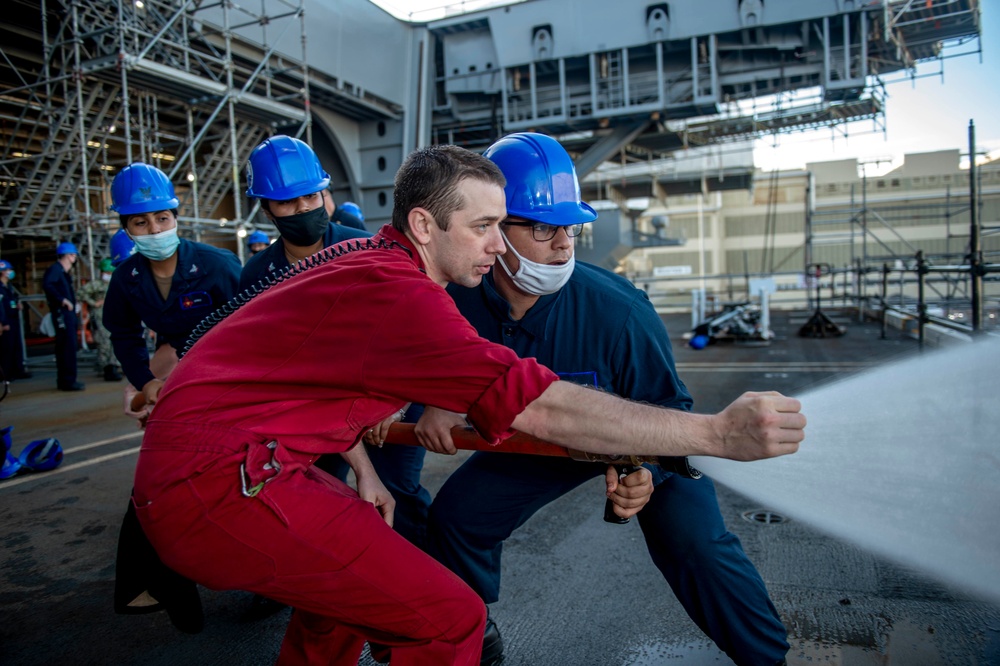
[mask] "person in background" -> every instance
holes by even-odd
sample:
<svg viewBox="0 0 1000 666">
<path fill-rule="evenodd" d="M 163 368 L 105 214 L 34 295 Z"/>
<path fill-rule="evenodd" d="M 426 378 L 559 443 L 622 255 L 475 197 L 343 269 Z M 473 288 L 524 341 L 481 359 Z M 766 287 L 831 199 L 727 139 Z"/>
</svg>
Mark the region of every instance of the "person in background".
<svg viewBox="0 0 1000 666">
<path fill-rule="evenodd" d="M 535 358 L 563 378 L 640 402 L 688 413 L 693 401 L 677 372 L 667 331 L 645 293 L 609 271 L 575 260 L 575 239 L 598 215 L 582 200 L 573 160 L 555 138 L 535 133 L 516 133 L 498 140 L 483 155 L 499 166 L 506 179 L 506 217 L 500 225 L 507 251 L 497 259 L 491 272 L 473 289 L 451 284 L 448 289 L 461 313 L 485 339 L 513 350 L 522 358 Z M 738 538 L 726 529 L 711 479 L 696 478 L 657 466 L 632 473 L 651 476 L 656 490 L 637 514 L 649 555 L 691 618 L 735 663 L 744 666 L 772 666 L 783 663 L 788 647 L 786 632 L 761 577 L 745 553 Z M 538 510 L 592 478 L 616 472 L 591 463 L 538 456 L 476 452 L 450 476 L 435 497 L 429 511 L 428 552 L 460 576 L 489 604 L 499 599 L 503 542 Z M 454 453 L 450 427 L 466 423 L 463 417 L 428 407 L 415 433 L 431 451 Z M 482 662 L 495 662 L 503 653 L 503 642 L 492 620 L 487 621 Z M 677 469 L 687 472 L 686 462 L 681 459 Z M 657 593 L 650 584 L 644 593 Z"/>
<path fill-rule="evenodd" d="M 359 207 L 355 203 L 347 202 L 343 205 L 338 206 L 333 198 L 332 189 L 327 192 L 324 203 L 328 216 L 333 223 L 361 230 L 366 230 L 364 219 Z M 346 204 L 350 203 L 350 207 Z"/>
<path fill-rule="evenodd" d="M 363 223 L 365 220 L 364 214 L 359 205 L 351 201 L 345 201 L 342 205 L 338 206 L 338 210 L 342 210 L 344 214 L 352 215 Z"/>
<path fill-rule="evenodd" d="M 247 167 L 247 197 L 261 200 L 261 210 L 278 230 L 279 238 L 247 261 L 241 272 L 239 284 L 240 292 L 261 280 L 273 275 L 325 248 L 347 239 L 367 238 L 372 235 L 363 228 L 355 229 L 331 222 L 327 209 L 332 199 L 328 190 L 331 178 L 323 169 L 315 153 L 309 145 L 298 139 L 283 135 L 276 135 L 265 140 L 252 150 Z"/>
<path fill-rule="evenodd" d="M 104 381 L 120 381 L 122 377 L 120 366 L 112 350 L 109 334 L 102 322 L 104 302 L 114 265 L 110 258 L 105 258 L 100 263 L 100 276 L 83 285 L 79 292 L 80 299 L 88 306 L 89 325 L 97 351 L 96 363 L 98 371 L 103 373 Z"/>
<path fill-rule="evenodd" d="M 255 255 L 267 248 L 271 241 L 265 232 L 258 230 L 256 230 L 247 236 L 247 246 L 251 256 Z"/>
<path fill-rule="evenodd" d="M 57 260 L 46 271 L 43 277 L 43 288 L 50 310 L 55 330 L 55 350 L 57 370 L 57 389 L 65 391 L 77 391 L 85 389 L 85 385 L 77 379 L 78 309 L 75 291 L 70 273 L 78 258 L 78 250 L 72 242 L 60 242 L 56 249 Z"/>
<path fill-rule="evenodd" d="M 111 239 L 110 246 L 110 262 L 115 269 L 136 252 L 135 244 L 129 236 L 127 231 L 122 228 L 115 232 Z"/>
<path fill-rule="evenodd" d="M 14 268 L 7 260 L 0 260 L 0 369 L 2 369 L 4 379 L 8 381 L 31 378 L 32 374 L 26 370 L 24 362 L 24 351 L 21 318 L 22 305 L 20 301 L 19 294 L 12 282 L 15 276 Z"/>
</svg>

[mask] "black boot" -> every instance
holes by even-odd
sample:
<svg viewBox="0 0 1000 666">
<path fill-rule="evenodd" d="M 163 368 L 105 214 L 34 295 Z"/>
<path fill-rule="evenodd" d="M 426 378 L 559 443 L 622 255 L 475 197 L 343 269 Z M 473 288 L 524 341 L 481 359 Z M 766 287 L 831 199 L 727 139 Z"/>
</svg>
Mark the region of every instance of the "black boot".
<svg viewBox="0 0 1000 666">
<path fill-rule="evenodd" d="M 122 375 L 113 364 L 109 364 L 104 366 L 103 373 L 104 371 L 104 380 L 109 382 L 114 381 L 119 381 L 122 379 Z"/>
<path fill-rule="evenodd" d="M 488 616 L 484 631 L 484 642 L 480 664 L 483 666 L 495 666 L 501 663 L 503 659 L 504 645 L 498 628 L 494 621 Z"/>
<path fill-rule="evenodd" d="M 160 560 L 139 524 L 132 501 L 130 499 L 120 530 L 117 553 L 114 598 L 114 612 L 121 614 L 140 614 L 166 610 L 172 624 L 182 632 L 193 634 L 200 633 L 204 625 L 204 616 L 199 594 L 195 583 L 170 569 Z"/>
</svg>

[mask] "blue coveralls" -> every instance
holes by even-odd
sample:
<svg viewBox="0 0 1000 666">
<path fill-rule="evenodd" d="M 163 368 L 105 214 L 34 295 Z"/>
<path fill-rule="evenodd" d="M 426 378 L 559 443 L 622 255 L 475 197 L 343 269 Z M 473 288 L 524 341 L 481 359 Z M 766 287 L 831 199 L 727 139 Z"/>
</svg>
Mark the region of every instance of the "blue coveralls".
<svg viewBox="0 0 1000 666">
<path fill-rule="evenodd" d="M 565 379 L 596 386 L 626 398 L 689 411 L 692 399 L 676 373 L 670 342 L 662 322 L 645 294 L 620 277 L 579 261 L 569 282 L 556 294 L 541 297 L 519 322 L 509 318 L 509 304 L 495 291 L 490 274 L 477 289 L 449 286 L 460 311 L 484 338 L 515 350 L 520 357 L 534 357 Z M 711 479 L 692 480 L 651 467 L 656 490 L 637 516 L 652 559 L 692 619 L 737 664 L 777 664 L 787 652 L 786 631 L 756 569 L 745 554 L 737 537 L 726 529 Z M 590 479 L 604 475 L 606 466 L 560 458 L 477 452 L 449 477 L 430 507 L 428 531 L 429 553 L 454 571 L 489 604 L 498 600 L 503 541 L 539 509 Z"/>
<path fill-rule="evenodd" d="M 46 295 L 56 333 L 55 338 L 55 350 L 57 370 L 57 386 L 61 389 L 70 389 L 77 381 L 77 358 L 78 318 L 75 310 L 76 302 L 75 293 L 70 275 L 58 261 L 47 269 L 43 277 L 43 289 Z M 69 309 L 65 308 L 62 302 L 63 298 L 69 300 L 73 307 Z"/>
<path fill-rule="evenodd" d="M 180 354 L 195 327 L 206 317 L 231 299 L 236 293 L 241 267 L 236 255 L 229 251 L 182 238 L 177 251 L 178 261 L 167 299 L 162 297 L 155 281 L 148 259 L 137 253 L 130 257 L 113 272 L 106 296 L 102 321 L 109 333 L 115 353 L 129 382 L 139 390 L 155 377 L 149 368 L 149 357 L 143 333 L 144 324 L 157 333 L 157 345 L 170 343 Z"/>
</svg>

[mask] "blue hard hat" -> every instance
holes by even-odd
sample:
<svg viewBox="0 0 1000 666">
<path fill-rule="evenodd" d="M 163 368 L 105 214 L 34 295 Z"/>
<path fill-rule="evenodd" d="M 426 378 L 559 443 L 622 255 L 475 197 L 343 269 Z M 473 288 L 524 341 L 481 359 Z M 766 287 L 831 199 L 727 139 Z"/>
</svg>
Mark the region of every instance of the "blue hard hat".
<svg viewBox="0 0 1000 666">
<path fill-rule="evenodd" d="M 10 478 L 22 470 L 33 471 L 49 471 L 59 466 L 63 460 L 64 452 L 58 439 L 54 438 L 35 440 L 29 443 L 16 458 L 11 452 L 13 426 L 8 426 L 0 429 L 0 439 L 4 446 L 0 469 L 0 479 Z"/>
<path fill-rule="evenodd" d="M 8 261 L 4 260 L 0 260 L 0 271 L 9 270 L 13 268 L 11 264 Z"/>
<path fill-rule="evenodd" d="M 348 201 L 341 204 L 341 208 L 346 212 L 350 213 L 358 218 L 362 221 L 364 221 L 364 215 L 360 207 L 355 202 Z"/>
<path fill-rule="evenodd" d="M 560 143 L 548 135 L 525 132 L 508 135 L 499 140 L 487 149 L 483 155 L 499 166 L 507 181 L 505 189 L 508 216 L 559 226 L 566 226 L 594 221 L 598 215 L 591 206 L 581 200 L 580 186 L 572 159 Z"/>
<path fill-rule="evenodd" d="M 316 154 L 309 145 L 298 139 L 283 135 L 276 135 L 259 144 L 251 153 L 247 166 L 247 188 L 246 193 L 248 197 L 279 201 L 291 199 L 321 191 L 329 186 L 330 177 L 323 169 Z"/>
<path fill-rule="evenodd" d="M 12 442 L 11 432 L 14 426 L 7 426 L 0 429 L 0 441 L 2 441 L 4 446 L 4 451 L 0 456 L 0 479 L 4 479 L 12 477 L 17 474 L 21 467 L 20 463 L 16 457 L 10 453 Z"/>
<path fill-rule="evenodd" d="M 173 185 L 164 173 L 157 168 L 140 162 L 136 162 L 126 167 L 116 175 L 111 186 L 112 204 L 110 209 L 120 214 L 123 218 L 129 215 L 176 209 L 179 204 Z"/>
<path fill-rule="evenodd" d="M 263 232 L 258 229 L 247 236 L 247 244 L 251 245 L 259 243 L 269 244 L 270 240 L 268 236 Z"/>
<path fill-rule="evenodd" d="M 79 253 L 75 245 L 71 242 L 62 242 L 57 245 L 56 254 L 60 256 L 68 254 L 79 254 Z"/>
<path fill-rule="evenodd" d="M 0 480 L 15 476 L 21 468 L 21 465 L 17 458 L 8 451 L 3 454 L 2 460 L 0 460 Z"/>
<path fill-rule="evenodd" d="M 54 469 L 60 465 L 65 455 L 58 439 L 54 438 L 48 438 L 31 441 L 19 454 L 18 459 L 21 468 L 33 471 L 48 471 Z"/>
<path fill-rule="evenodd" d="M 117 267 L 135 252 L 135 244 L 124 229 L 119 229 L 112 237 L 110 243 L 111 261 L 113 266 Z"/>
<path fill-rule="evenodd" d="M 690 347 L 696 350 L 700 350 L 705 348 L 710 342 L 709 336 L 703 334 L 699 334 L 692 337 L 688 343 Z"/>
</svg>

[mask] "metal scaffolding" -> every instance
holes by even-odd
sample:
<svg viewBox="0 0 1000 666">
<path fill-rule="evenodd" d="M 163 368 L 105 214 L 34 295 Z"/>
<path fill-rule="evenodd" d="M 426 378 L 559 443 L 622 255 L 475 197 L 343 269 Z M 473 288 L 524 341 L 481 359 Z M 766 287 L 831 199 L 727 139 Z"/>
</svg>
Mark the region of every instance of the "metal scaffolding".
<svg viewBox="0 0 1000 666">
<path fill-rule="evenodd" d="M 858 307 L 859 312 L 891 306 L 901 311 L 920 312 L 921 322 L 929 321 L 923 309 L 930 304 L 974 322 L 970 330 L 983 329 L 984 293 L 994 317 L 1000 304 L 996 274 L 1000 265 L 1000 245 L 996 241 L 998 227 L 981 223 L 979 211 L 988 206 L 994 212 L 1000 199 L 1000 174 L 994 166 L 988 173 L 988 185 L 982 182 L 985 174 L 972 167 L 968 173 L 930 177 L 939 179 L 952 178 L 955 184 L 943 184 L 938 193 L 905 192 L 908 182 L 920 178 L 863 178 L 857 191 L 852 186 L 848 206 L 810 207 L 807 213 L 805 253 L 809 260 L 832 262 L 828 249 L 846 249 L 850 256 L 840 267 L 834 265 L 830 273 L 831 286 L 840 278 L 842 288 L 835 297 Z M 914 225 L 933 225 L 944 229 L 943 237 L 931 240 L 912 237 Z M 885 199 L 885 189 L 893 189 L 903 187 L 895 198 Z M 870 198 L 873 187 L 881 190 L 882 199 L 874 203 Z M 984 247 L 979 238 L 990 240 Z"/>
<path fill-rule="evenodd" d="M 310 140 L 309 85 L 303 0 L 257 0 L 255 9 L 233 3 L 195 0 L 22 0 L 13 5 L 3 27 L 11 38 L 0 41 L 3 80 L 15 82 L 0 97 L 0 220 L 4 236 L 74 241 L 93 271 L 94 257 L 105 256 L 109 237 L 119 224 L 109 216 L 110 184 L 115 174 L 130 162 L 141 161 L 160 167 L 174 182 L 181 205 L 180 228 L 196 238 L 233 234 L 245 219 L 239 171 L 255 144 L 276 130 Z M 287 34 L 299 36 L 302 54 L 294 59 L 277 52 L 274 44 Z"/>
</svg>

